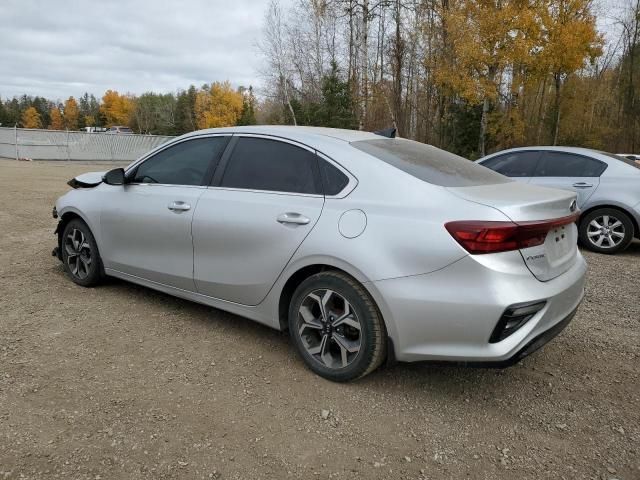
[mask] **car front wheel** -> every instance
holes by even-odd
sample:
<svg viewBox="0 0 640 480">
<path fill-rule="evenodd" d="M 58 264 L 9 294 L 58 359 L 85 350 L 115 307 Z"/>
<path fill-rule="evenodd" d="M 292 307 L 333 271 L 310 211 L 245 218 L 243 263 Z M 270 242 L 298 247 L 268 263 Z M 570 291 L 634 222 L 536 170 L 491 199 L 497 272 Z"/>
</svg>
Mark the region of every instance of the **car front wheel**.
<svg viewBox="0 0 640 480">
<path fill-rule="evenodd" d="M 622 251 L 627 248 L 633 239 L 634 235 L 634 226 L 629 216 L 620 210 L 608 208 L 601 208 L 593 211 L 583 217 L 580 223 L 579 232 L 580 241 L 587 248 L 593 251 L 601 253 L 612 254 Z"/>
<path fill-rule="evenodd" d="M 301 283 L 294 293 L 289 310 L 289 328 L 291 337 L 300 355 L 308 367 L 317 374 L 332 381 L 344 382 L 361 378 L 379 367 L 386 357 L 387 335 L 383 320 L 370 295 L 360 284 L 350 277 L 340 272 L 327 271 L 313 275 Z"/>
<path fill-rule="evenodd" d="M 81 219 L 72 219 L 65 227 L 62 234 L 61 244 L 62 258 L 64 269 L 71 279 L 77 284 L 86 287 L 96 286 L 103 278 L 103 268 L 96 241 L 89 228 Z"/>
</svg>

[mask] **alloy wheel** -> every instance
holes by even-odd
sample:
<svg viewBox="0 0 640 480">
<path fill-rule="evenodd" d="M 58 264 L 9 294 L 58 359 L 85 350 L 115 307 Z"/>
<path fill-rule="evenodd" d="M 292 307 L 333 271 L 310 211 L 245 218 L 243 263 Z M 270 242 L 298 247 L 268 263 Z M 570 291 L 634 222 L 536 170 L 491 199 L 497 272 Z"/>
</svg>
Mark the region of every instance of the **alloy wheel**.
<svg viewBox="0 0 640 480">
<path fill-rule="evenodd" d="M 616 247 L 624 240 L 626 234 L 624 225 L 620 220 L 613 216 L 609 215 L 603 215 L 592 219 L 587 228 L 587 237 L 592 244 L 600 248 L 605 249 Z"/>
<path fill-rule="evenodd" d="M 84 234 L 81 230 L 74 228 L 66 237 L 64 241 L 64 247 L 66 255 L 66 262 L 72 275 L 80 279 L 85 279 L 89 276 L 92 260 L 92 256 L 91 247 Z"/>
<path fill-rule="evenodd" d="M 362 346 L 361 324 L 355 312 L 350 304 L 343 296 L 332 290 L 326 289 L 319 289 L 311 292 L 304 298 L 298 311 L 298 332 L 305 350 L 313 359 L 326 367 L 334 369 L 347 367 L 355 360 Z"/>
</svg>

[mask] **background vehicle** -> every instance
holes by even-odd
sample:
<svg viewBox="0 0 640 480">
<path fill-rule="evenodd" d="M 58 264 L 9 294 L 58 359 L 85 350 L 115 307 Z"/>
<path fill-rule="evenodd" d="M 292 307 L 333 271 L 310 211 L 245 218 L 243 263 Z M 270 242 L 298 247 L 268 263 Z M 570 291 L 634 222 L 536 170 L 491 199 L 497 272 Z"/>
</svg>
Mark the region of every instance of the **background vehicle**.
<svg viewBox="0 0 640 480">
<path fill-rule="evenodd" d="M 133 130 L 129 127 L 125 126 L 112 126 L 104 133 L 111 134 L 133 134 Z"/>
<path fill-rule="evenodd" d="M 579 226 L 579 237 L 582 244 L 591 250 L 603 253 L 617 253 L 628 247 L 632 240 L 640 235 L 640 164 L 619 156 L 589 149 L 570 147 L 525 147 L 496 152 L 477 161 L 484 166 L 522 182 L 537 185 L 565 189 L 576 192 L 578 206 L 581 211 Z"/>
<path fill-rule="evenodd" d="M 79 285 L 93 286 L 106 274 L 236 313 L 278 329 L 288 329 L 301 357 L 314 372 L 338 382 L 366 376 L 389 358 L 403 361 L 446 360 L 509 364 L 532 352 L 558 333 L 569 322 L 582 298 L 586 264 L 577 249 L 575 193 L 523 185 L 442 150 L 412 141 L 386 138 L 364 132 L 318 128 L 273 126 L 214 129 L 187 134 L 161 146 L 127 168 L 82 175 L 69 182 L 75 188 L 57 200 L 53 216 L 59 216 L 57 254 L 71 279 Z"/>
<path fill-rule="evenodd" d="M 625 158 L 636 162 L 640 162 L 640 154 L 617 154 L 617 156 Z"/>
</svg>

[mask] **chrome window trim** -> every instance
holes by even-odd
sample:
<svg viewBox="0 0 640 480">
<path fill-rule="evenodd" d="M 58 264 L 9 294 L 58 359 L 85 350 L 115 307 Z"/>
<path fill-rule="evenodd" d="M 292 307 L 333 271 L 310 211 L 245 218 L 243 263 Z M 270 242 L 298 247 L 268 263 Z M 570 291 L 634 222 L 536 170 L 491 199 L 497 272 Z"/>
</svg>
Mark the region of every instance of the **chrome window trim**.
<svg viewBox="0 0 640 480">
<path fill-rule="evenodd" d="M 205 189 L 207 186 L 199 185 L 192 185 L 172 184 L 150 183 L 126 183 L 124 186 L 125 188 L 131 186 L 139 186 L 147 188 L 148 187 L 167 187 L 184 188 L 201 189 Z"/>
<path fill-rule="evenodd" d="M 259 194 L 266 194 L 279 195 L 300 197 L 319 198 L 324 198 L 324 195 L 318 194 L 311 194 L 291 192 L 280 191 L 266 190 L 260 190 L 241 188 L 229 187 L 213 186 L 209 186 L 205 188 L 213 190 L 235 191 L 242 192 L 254 193 Z"/>
<path fill-rule="evenodd" d="M 346 186 L 338 193 L 334 195 L 306 194 L 292 192 L 288 192 L 265 190 L 257 190 L 211 186 L 200 186 L 168 184 L 130 183 L 126 185 L 144 185 L 173 186 L 192 187 L 244 191 L 256 193 L 264 193 L 313 197 L 321 197 L 337 199 L 345 198 L 356 188 L 359 183 L 357 178 L 347 169 L 332 158 L 315 148 L 298 141 L 277 135 L 268 134 L 248 133 L 236 132 L 230 133 L 218 132 L 216 133 L 209 133 L 197 134 L 184 138 L 168 142 L 157 147 L 127 167 L 125 171 L 125 175 L 129 172 L 135 169 L 144 162 L 159 153 L 175 145 L 188 141 L 202 138 L 223 136 L 234 137 L 261 138 L 278 141 L 291 144 L 315 154 L 322 159 L 330 163 L 348 177 L 349 180 Z"/>
</svg>

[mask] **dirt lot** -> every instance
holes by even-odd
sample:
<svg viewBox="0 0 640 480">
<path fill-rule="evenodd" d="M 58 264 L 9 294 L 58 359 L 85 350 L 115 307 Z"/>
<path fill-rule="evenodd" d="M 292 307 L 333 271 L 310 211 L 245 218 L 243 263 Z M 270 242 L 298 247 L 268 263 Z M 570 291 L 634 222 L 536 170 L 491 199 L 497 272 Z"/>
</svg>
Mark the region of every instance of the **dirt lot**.
<svg viewBox="0 0 640 480">
<path fill-rule="evenodd" d="M 353 384 L 332 384 L 311 374 L 296 357 L 285 335 L 226 313 L 115 280 L 97 289 L 82 289 L 66 278 L 59 262 L 50 255 L 54 242 L 51 208 L 56 197 L 66 191 L 65 181 L 78 172 L 109 169 L 106 165 L 0 161 L 0 398 L 0 478 L 221 478 L 225 479 L 290 478 L 554 478 L 640 479 L 640 300 L 640 243 L 635 242 L 624 255 L 609 257 L 586 253 L 589 264 L 588 294 L 572 324 L 553 342 L 512 369 L 496 370 L 414 364 L 389 367 Z"/>
</svg>

